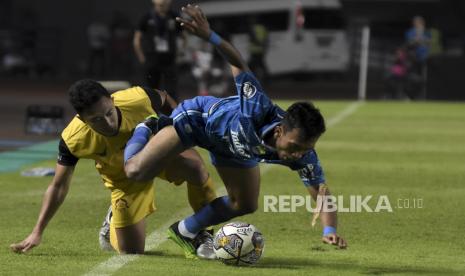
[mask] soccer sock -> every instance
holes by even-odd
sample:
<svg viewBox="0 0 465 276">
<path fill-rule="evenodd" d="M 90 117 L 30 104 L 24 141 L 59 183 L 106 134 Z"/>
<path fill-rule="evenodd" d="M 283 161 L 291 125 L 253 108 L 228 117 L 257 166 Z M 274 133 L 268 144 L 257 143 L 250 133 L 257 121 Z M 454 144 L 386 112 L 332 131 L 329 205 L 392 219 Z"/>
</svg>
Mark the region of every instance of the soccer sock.
<svg viewBox="0 0 465 276">
<path fill-rule="evenodd" d="M 228 196 L 225 196 L 217 198 L 201 209 L 193 215 L 187 218 L 180 222 L 178 229 L 183 236 L 190 237 L 195 237 L 198 232 L 203 229 L 209 226 L 218 224 L 226 221 L 232 218 L 242 215 L 242 213 L 238 211 L 232 209 Z"/>
<path fill-rule="evenodd" d="M 202 207 L 206 205 L 212 201 L 217 197 L 215 192 L 214 185 L 212 178 L 209 176 L 206 182 L 201 186 L 191 184 L 187 182 L 188 198 L 190 205 L 195 212 L 199 211 Z"/>
<path fill-rule="evenodd" d="M 142 150 L 149 140 L 150 137 L 152 133 L 150 129 L 142 123 L 135 128 L 133 136 L 130 138 L 126 145 L 124 152 L 124 163 L 125 163 L 131 158 L 135 155 Z"/>
</svg>

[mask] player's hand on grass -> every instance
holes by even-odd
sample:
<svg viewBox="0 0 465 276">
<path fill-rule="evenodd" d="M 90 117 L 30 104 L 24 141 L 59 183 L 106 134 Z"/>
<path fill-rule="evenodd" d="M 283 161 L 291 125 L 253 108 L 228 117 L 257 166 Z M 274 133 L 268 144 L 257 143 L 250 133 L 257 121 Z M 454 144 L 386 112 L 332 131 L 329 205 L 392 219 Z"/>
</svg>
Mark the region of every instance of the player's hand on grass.
<svg viewBox="0 0 465 276">
<path fill-rule="evenodd" d="M 190 16 L 191 19 L 186 19 L 178 17 L 175 19 L 179 22 L 181 26 L 189 32 L 203 39 L 208 40 L 211 32 L 209 24 L 206 17 L 198 5 L 194 6 L 189 4 L 181 8 L 182 12 Z"/>
<path fill-rule="evenodd" d="M 323 237 L 322 239 L 323 243 L 334 245 L 341 249 L 343 249 L 347 248 L 347 242 L 341 237 L 334 233 L 333 234 L 329 234 Z"/>
<path fill-rule="evenodd" d="M 40 244 L 41 240 L 41 235 L 37 234 L 38 233 L 32 232 L 26 239 L 19 243 L 13 244 L 10 245 L 10 248 L 13 252 L 18 253 L 25 253 L 29 251 L 36 246 Z"/>
</svg>

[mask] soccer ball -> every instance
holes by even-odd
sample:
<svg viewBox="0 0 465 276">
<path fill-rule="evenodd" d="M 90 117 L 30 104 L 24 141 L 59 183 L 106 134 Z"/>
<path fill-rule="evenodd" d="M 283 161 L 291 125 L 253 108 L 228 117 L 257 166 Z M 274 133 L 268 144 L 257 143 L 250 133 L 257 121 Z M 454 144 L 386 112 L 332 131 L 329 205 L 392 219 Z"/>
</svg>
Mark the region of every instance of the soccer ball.
<svg viewBox="0 0 465 276">
<path fill-rule="evenodd" d="M 217 258 L 227 264 L 244 265 L 244 264 L 249 265 L 257 263 L 263 253 L 264 247 L 264 240 L 263 236 L 257 228 L 251 224 L 240 222 L 233 222 L 225 225 L 219 229 L 214 238 L 214 250 Z"/>
</svg>

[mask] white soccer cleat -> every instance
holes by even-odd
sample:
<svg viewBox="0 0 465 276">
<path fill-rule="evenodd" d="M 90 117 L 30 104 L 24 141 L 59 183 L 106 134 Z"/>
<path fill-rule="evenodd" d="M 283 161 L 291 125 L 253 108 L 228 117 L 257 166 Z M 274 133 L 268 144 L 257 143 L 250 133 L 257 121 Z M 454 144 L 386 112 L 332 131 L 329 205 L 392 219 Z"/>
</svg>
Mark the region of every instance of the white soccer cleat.
<svg viewBox="0 0 465 276">
<path fill-rule="evenodd" d="M 99 234 L 99 244 L 101 249 L 105 251 L 114 251 L 114 249 L 111 245 L 110 238 L 110 226 L 112 214 L 112 210 L 111 206 L 110 206 L 100 229 Z"/>
<path fill-rule="evenodd" d="M 212 260 L 217 258 L 213 247 L 213 235 L 208 232 L 204 230 L 202 230 L 194 239 L 194 243 L 198 245 L 196 249 L 196 254 L 199 258 L 206 259 L 210 259 Z"/>
</svg>

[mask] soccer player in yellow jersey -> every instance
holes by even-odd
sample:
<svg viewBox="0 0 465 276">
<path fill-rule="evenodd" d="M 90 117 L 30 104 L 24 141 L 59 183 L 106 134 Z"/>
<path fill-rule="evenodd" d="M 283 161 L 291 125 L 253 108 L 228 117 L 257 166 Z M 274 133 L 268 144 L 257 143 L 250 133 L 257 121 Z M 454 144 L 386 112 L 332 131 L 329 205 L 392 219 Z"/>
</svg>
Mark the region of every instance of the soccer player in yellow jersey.
<svg viewBox="0 0 465 276">
<path fill-rule="evenodd" d="M 60 206 L 67 194 L 75 166 L 80 158 L 95 160 L 96 168 L 100 174 L 104 184 L 111 192 L 111 219 L 107 232 L 112 247 L 121 253 L 143 253 L 145 244 L 145 218 L 155 210 L 153 180 L 143 181 L 135 181 L 127 178 L 124 171 L 123 154 L 125 146 L 135 127 L 148 116 L 155 114 L 170 114 L 176 103 L 166 92 L 148 88 L 134 87 L 111 94 L 99 83 L 92 80 L 81 80 L 72 85 L 69 90 L 70 101 L 77 114 L 63 131 L 59 146 L 59 154 L 56 167 L 56 173 L 44 196 L 41 210 L 36 224 L 31 234 L 21 242 L 11 245 L 11 249 L 16 252 L 27 252 L 39 244 L 46 226 Z M 212 182 L 201 158 L 195 150 L 189 149 L 171 159 L 159 177 L 177 185 L 187 181 L 189 202 L 194 210 L 198 210 L 204 205 L 216 198 Z M 212 241 L 204 231 L 204 236 L 199 238 L 199 244 Z M 199 255 L 208 258 L 213 256 Z"/>
</svg>

